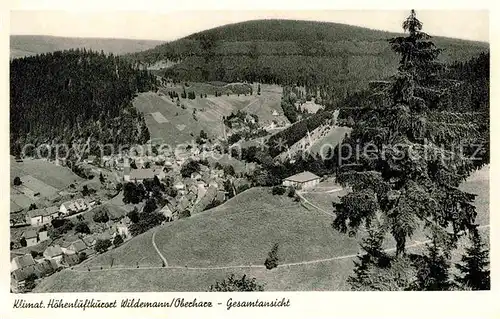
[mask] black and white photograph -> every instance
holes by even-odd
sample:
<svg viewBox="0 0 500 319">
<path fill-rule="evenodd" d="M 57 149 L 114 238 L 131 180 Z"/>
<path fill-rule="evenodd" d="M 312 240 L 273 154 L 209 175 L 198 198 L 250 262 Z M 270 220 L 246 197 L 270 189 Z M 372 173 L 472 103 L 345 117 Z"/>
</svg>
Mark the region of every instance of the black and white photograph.
<svg viewBox="0 0 500 319">
<path fill-rule="evenodd" d="M 10 11 L 9 108 L 9 178 L 10 266 L 10 293 L 19 297 L 45 293 L 83 293 L 423 291 L 490 291 L 490 43 L 488 10 L 427 10 L 410 7 L 396 10 L 186 11 L 172 13 L 131 11 L 101 12 L 37 11 Z M 286 307 L 287 300 L 272 298 L 263 306 Z M 228 308 L 247 306 L 235 301 Z"/>
</svg>

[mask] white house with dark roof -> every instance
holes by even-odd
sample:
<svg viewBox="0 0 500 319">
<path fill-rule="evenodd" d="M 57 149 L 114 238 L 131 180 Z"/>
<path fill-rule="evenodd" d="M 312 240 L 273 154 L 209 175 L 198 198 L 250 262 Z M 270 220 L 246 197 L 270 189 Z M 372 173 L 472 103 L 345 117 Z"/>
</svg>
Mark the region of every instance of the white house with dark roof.
<svg viewBox="0 0 500 319">
<path fill-rule="evenodd" d="M 24 268 L 30 266 L 35 265 L 35 262 L 31 254 L 24 254 L 26 255 L 18 256 L 16 257 L 11 260 L 11 272 L 15 270 Z"/>
<path fill-rule="evenodd" d="M 47 247 L 43 253 L 43 255 L 46 259 L 54 261 L 58 267 L 63 265 L 63 258 L 64 256 L 62 248 L 58 245 L 53 245 L 55 246 L 51 246 Z"/>
<path fill-rule="evenodd" d="M 165 204 L 164 206 L 159 212 L 163 214 L 166 218 L 167 222 L 172 221 L 173 219 L 173 214 L 172 210 L 168 207 L 168 204 Z"/>
<path fill-rule="evenodd" d="M 84 199 L 80 198 L 75 200 L 69 201 L 62 203 L 59 209 L 59 212 L 66 216 L 67 215 L 69 215 L 73 213 L 78 213 L 84 211 L 88 208 L 88 204 L 86 203 Z"/>
<path fill-rule="evenodd" d="M 165 173 L 162 169 L 158 168 L 150 168 L 148 169 L 134 169 L 130 171 L 129 175 L 124 175 L 124 180 L 127 181 L 136 181 L 141 184 L 144 180 L 149 179 L 153 179 L 156 175 L 160 180 L 165 177 Z"/>
<path fill-rule="evenodd" d="M 38 235 L 36 231 L 37 230 L 32 229 L 28 229 L 30 230 L 26 230 L 23 234 L 24 239 L 25 238 L 27 245 L 27 247 L 33 246 L 37 244 L 38 242 Z"/>
<path fill-rule="evenodd" d="M 33 226 L 40 226 L 46 224 L 47 222 L 44 223 L 43 218 L 45 211 L 44 209 L 33 209 L 35 210 L 31 210 L 26 213 L 26 223 L 30 224 Z"/>
<path fill-rule="evenodd" d="M 26 213 L 26 223 L 30 224 L 33 226 L 39 226 L 44 225 L 49 223 L 55 218 L 59 215 L 59 210 L 56 206 L 52 207 L 31 210 Z"/>
<path fill-rule="evenodd" d="M 320 181 L 320 177 L 310 172 L 306 171 L 303 172 L 284 179 L 282 185 L 283 183 L 283 186 L 291 187 L 289 186 L 294 187 L 298 189 L 304 189 L 311 188 L 318 184 Z"/>
</svg>

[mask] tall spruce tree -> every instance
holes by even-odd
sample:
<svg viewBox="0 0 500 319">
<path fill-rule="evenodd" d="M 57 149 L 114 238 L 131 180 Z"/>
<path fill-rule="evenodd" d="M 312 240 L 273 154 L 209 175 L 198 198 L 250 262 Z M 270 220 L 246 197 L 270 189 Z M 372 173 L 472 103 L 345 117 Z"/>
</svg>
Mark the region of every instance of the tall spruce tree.
<svg viewBox="0 0 500 319">
<path fill-rule="evenodd" d="M 471 160 L 463 146 L 481 142 L 490 131 L 479 127 L 482 116 L 472 116 L 461 109 L 455 109 L 449 98 L 450 92 L 455 92 L 463 83 L 457 80 L 451 80 L 445 77 L 445 69 L 437 60 L 440 51 L 422 30 L 422 25 L 413 10 L 403 24 L 403 28 L 407 35 L 389 40 L 392 49 L 401 56 L 400 65 L 397 73 L 390 82 L 371 94 L 370 99 L 362 109 L 350 135 L 345 142 L 350 145 L 352 150 L 362 150 L 341 163 L 336 174 L 338 182 L 352 187 L 352 192 L 342 198 L 340 204 L 335 205 L 336 215 L 333 224 L 334 229 L 353 234 L 363 225 L 368 228 L 373 224 L 392 236 L 396 242 L 396 257 L 405 256 L 407 240 L 420 228 L 424 227 L 429 237 L 433 238 L 431 251 L 423 253 L 430 262 L 440 262 L 441 255 L 433 259 L 433 250 L 446 257 L 456 246 L 459 237 L 468 231 L 474 231 L 476 212 L 472 202 L 476 196 L 462 191 L 457 187 L 472 171 L 488 162 L 489 158 L 483 157 L 478 160 Z M 482 114 L 487 112 L 490 104 L 486 101 L 475 109 Z"/>
<path fill-rule="evenodd" d="M 462 264 L 455 264 L 462 274 L 461 276 L 455 276 L 456 280 L 464 289 L 481 290 L 490 290 L 489 250 L 484 248 L 484 245 L 478 232 L 474 232 L 470 235 L 472 243 L 470 247 L 466 248 L 466 253 L 461 257 Z"/>
</svg>

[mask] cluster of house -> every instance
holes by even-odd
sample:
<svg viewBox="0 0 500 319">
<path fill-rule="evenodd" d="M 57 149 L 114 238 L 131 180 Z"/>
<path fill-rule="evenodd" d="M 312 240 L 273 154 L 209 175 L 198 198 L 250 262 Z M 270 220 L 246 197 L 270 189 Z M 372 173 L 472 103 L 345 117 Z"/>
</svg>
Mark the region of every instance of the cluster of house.
<svg viewBox="0 0 500 319">
<path fill-rule="evenodd" d="M 200 171 L 194 173 L 189 177 L 182 177 L 180 171 L 183 160 L 167 160 L 163 167 L 154 165 L 149 168 L 143 168 L 143 162 L 135 161 L 137 169 L 131 169 L 128 161 L 124 161 L 124 166 L 123 175 L 124 181 L 129 181 L 141 183 L 145 180 L 152 180 L 155 176 L 160 180 L 170 177 L 173 181 L 173 186 L 177 191 L 177 196 L 168 198 L 168 204 L 164 207 L 166 217 L 179 212 L 190 210 L 206 196 L 212 197 L 204 201 L 210 203 L 214 198 L 221 202 L 225 201 L 224 182 L 224 170 L 211 168 L 204 165 L 200 165 Z M 195 161 L 201 153 L 194 151 L 189 154 Z"/>
<path fill-rule="evenodd" d="M 63 217 L 82 212 L 92 208 L 95 204 L 95 200 L 80 198 L 78 199 L 72 200 L 64 202 L 59 206 L 53 206 L 45 208 L 36 209 L 28 211 L 25 216 L 26 222 L 32 226 L 41 226 L 50 223 L 54 219 L 59 217 Z"/>
<path fill-rule="evenodd" d="M 31 254 L 27 254 L 13 258 L 11 261 L 11 289 L 15 292 L 19 292 L 24 288 L 26 281 L 30 276 L 34 275 L 38 278 L 41 278 L 50 275 L 59 269 L 72 266 L 77 264 L 81 261 L 80 257 L 80 253 L 84 252 L 88 256 L 92 256 L 95 252 L 91 245 L 87 244 L 81 239 L 64 248 L 63 248 L 58 245 L 50 246 L 44 250 L 42 258 L 34 259 Z"/>
<path fill-rule="evenodd" d="M 44 259 L 36 262 L 30 253 L 25 255 L 19 256 L 12 259 L 11 264 L 11 291 L 15 293 L 21 292 L 24 288 L 27 279 L 34 275 L 38 278 L 50 275 L 57 270 L 57 264 L 50 260 Z"/>
<path fill-rule="evenodd" d="M 226 194 L 224 188 L 224 181 L 225 179 L 223 170 L 219 169 L 210 168 L 204 165 L 200 165 L 200 171 L 192 174 L 191 177 L 183 178 L 179 175 L 174 176 L 174 187 L 178 192 L 176 198 L 169 198 L 169 202 L 177 211 L 192 210 L 198 203 L 204 207 L 198 207 L 197 210 L 203 210 L 207 204 L 216 199 L 220 202 L 226 201 Z"/>
<path fill-rule="evenodd" d="M 129 220 L 126 216 L 120 222 L 113 225 L 106 231 L 97 235 L 88 235 L 71 242 L 65 244 L 48 246 L 43 252 L 43 257 L 34 260 L 31 254 L 27 254 L 15 257 L 11 261 L 11 289 L 15 292 L 21 291 L 24 287 L 27 278 L 34 274 L 38 278 L 50 275 L 59 269 L 74 266 L 82 261 L 82 255 L 87 258 L 97 254 L 94 248 L 98 240 L 103 240 L 108 239 L 113 242 L 114 237 L 119 234 L 125 241 L 132 237 L 128 229 Z M 23 234 L 30 246 L 48 239 L 47 232 L 43 231 L 38 233 L 34 230 L 28 230 Z"/>
</svg>

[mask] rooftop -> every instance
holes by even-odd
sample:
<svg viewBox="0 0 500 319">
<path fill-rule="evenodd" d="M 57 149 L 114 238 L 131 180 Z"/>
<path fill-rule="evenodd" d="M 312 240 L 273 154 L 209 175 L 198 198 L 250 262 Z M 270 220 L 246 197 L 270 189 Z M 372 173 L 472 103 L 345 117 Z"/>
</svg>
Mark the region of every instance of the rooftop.
<svg viewBox="0 0 500 319">
<path fill-rule="evenodd" d="M 13 261 L 13 262 L 17 264 L 18 268 L 23 268 L 35 264 L 35 262 L 31 254 L 27 254 L 25 255 L 19 256 L 14 258 Z"/>
<path fill-rule="evenodd" d="M 59 256 L 63 254 L 61 247 L 58 245 L 53 245 L 55 246 L 50 246 L 44 251 L 44 255 L 45 255 L 50 258 L 53 257 Z"/>
<path fill-rule="evenodd" d="M 18 269 L 13 272 L 12 271 L 12 276 L 18 281 L 24 281 L 28 276 L 32 274 L 36 274 L 38 277 L 42 277 L 45 275 L 52 273 L 54 270 L 54 266 L 49 260 L 45 260 L 40 263 L 37 263 L 24 268 Z"/>
<path fill-rule="evenodd" d="M 26 239 L 31 238 L 36 238 L 37 236 L 37 232 L 33 229 L 29 229 L 24 232 L 24 236 Z"/>
<path fill-rule="evenodd" d="M 96 240 L 94 235 L 89 235 L 83 238 L 82 239 L 83 242 L 88 246 L 92 246 Z"/>
<path fill-rule="evenodd" d="M 79 239 L 71 244 L 73 247 L 76 253 L 80 252 L 86 249 L 87 249 L 87 245 L 85 244 L 83 240 Z"/>
<path fill-rule="evenodd" d="M 31 218 L 37 217 L 40 216 L 49 216 L 51 215 L 59 212 L 59 208 L 54 206 L 53 207 L 43 208 L 31 210 L 27 212 L 28 217 Z"/>
<path fill-rule="evenodd" d="M 288 181 L 298 182 L 302 183 L 317 179 L 321 178 L 311 172 L 305 171 L 303 172 L 284 179 Z"/>
<path fill-rule="evenodd" d="M 130 179 L 132 180 L 137 179 L 141 180 L 146 179 L 153 179 L 155 175 L 159 175 L 161 173 L 161 169 L 154 169 L 148 168 L 150 169 L 137 169 L 131 170 L 130 175 Z"/>
</svg>

